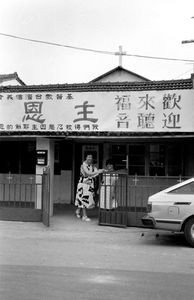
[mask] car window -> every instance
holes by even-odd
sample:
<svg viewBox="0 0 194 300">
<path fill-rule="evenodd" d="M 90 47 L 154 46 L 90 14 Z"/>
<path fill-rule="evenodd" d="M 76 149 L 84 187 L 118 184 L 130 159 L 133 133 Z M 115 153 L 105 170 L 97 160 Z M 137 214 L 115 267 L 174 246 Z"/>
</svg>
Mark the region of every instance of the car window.
<svg viewBox="0 0 194 300">
<path fill-rule="evenodd" d="M 191 182 L 185 185 L 175 189 L 167 193 L 176 194 L 193 194 L 194 196 L 194 182 Z"/>
</svg>

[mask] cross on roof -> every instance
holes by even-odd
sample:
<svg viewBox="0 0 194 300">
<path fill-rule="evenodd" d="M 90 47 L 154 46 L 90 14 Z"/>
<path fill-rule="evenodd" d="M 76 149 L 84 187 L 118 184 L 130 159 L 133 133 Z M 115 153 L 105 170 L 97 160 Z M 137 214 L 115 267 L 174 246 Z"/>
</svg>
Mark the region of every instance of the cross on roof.
<svg viewBox="0 0 194 300">
<path fill-rule="evenodd" d="M 119 66 L 122 67 L 122 56 L 127 54 L 125 53 L 127 52 L 122 51 L 122 46 L 119 46 L 119 52 L 114 52 L 116 53 L 114 54 L 119 56 Z"/>
</svg>

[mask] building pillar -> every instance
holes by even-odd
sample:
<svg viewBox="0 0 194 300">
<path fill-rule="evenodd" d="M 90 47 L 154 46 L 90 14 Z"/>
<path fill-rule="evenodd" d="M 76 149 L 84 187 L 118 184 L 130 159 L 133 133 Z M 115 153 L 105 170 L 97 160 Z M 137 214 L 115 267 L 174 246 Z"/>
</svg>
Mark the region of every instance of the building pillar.
<svg viewBox="0 0 194 300">
<path fill-rule="evenodd" d="M 50 139 L 46 138 L 38 137 L 36 140 L 36 150 L 47 150 L 48 152 L 47 168 L 48 166 L 50 170 L 50 216 L 54 215 L 53 214 L 53 195 L 54 175 L 54 141 Z M 41 194 L 42 196 L 42 189 L 41 191 L 40 186 L 38 186 L 39 188 L 37 188 L 37 207 L 35 208 L 41 209 L 42 207 L 42 199 Z M 37 175 L 40 174 L 42 175 L 44 170 L 46 166 L 44 166 L 36 165 L 36 173 Z M 40 180 L 39 176 L 35 176 L 37 177 L 37 181 L 39 182 Z"/>
<path fill-rule="evenodd" d="M 193 84 L 192 88 L 194 89 L 194 73 L 191 73 L 192 84 Z"/>
</svg>

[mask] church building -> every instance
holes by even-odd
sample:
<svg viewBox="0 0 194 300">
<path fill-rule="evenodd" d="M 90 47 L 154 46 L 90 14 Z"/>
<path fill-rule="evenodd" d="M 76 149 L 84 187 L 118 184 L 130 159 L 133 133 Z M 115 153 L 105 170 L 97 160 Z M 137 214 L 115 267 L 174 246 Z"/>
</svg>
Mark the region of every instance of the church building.
<svg viewBox="0 0 194 300">
<path fill-rule="evenodd" d="M 194 175 L 194 73 L 189 79 L 157 81 L 152 81 L 119 66 L 87 83 L 67 84 L 26 85 L 16 76 L 19 84 L 11 85 L 0 85 L 0 219 L 38 220 L 42 218 L 43 200 L 43 194 L 42 177 L 44 172 L 49 170 L 48 194 L 49 200 L 49 216 L 53 216 L 53 206 L 60 205 L 74 204 L 74 200 L 80 165 L 87 153 L 92 153 L 97 167 L 105 167 L 106 160 L 110 158 L 114 161 L 115 170 L 127 178 L 126 206 L 127 226 L 140 226 L 140 219 L 146 211 L 147 196 L 165 187 L 183 179 Z M 103 223 L 109 222 L 104 219 Z"/>
</svg>

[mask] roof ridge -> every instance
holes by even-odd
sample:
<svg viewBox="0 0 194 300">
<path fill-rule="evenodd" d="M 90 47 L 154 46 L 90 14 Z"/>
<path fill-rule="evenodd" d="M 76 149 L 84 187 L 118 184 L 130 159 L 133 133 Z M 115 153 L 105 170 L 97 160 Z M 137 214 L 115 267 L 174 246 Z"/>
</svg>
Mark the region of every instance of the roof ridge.
<svg viewBox="0 0 194 300">
<path fill-rule="evenodd" d="M 96 82 L 97 80 L 101 80 L 100 79 L 105 77 L 118 70 L 122 70 L 128 73 L 138 77 L 139 78 L 140 78 L 146 81 L 148 81 L 150 80 L 136 73 L 126 69 L 121 66 L 118 66 L 104 73 L 90 81 L 91 82 Z"/>
<path fill-rule="evenodd" d="M 13 78 L 11 77 L 15 78 L 19 76 L 18 75 L 17 72 L 13 72 L 15 73 L 4 74 L 0 74 L 0 78 L 5 78 L 10 77 Z"/>
</svg>

